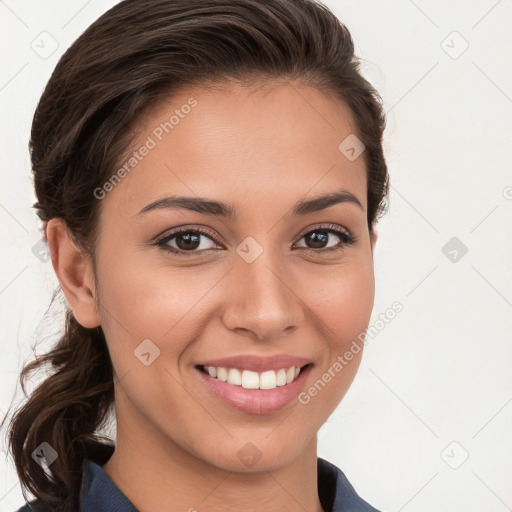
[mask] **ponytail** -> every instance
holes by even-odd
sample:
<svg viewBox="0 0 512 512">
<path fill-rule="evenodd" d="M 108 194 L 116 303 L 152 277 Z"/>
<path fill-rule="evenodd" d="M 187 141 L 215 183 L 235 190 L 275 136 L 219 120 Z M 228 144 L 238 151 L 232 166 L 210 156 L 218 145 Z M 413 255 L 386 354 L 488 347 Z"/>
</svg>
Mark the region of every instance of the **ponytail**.
<svg viewBox="0 0 512 512">
<path fill-rule="evenodd" d="M 91 329 L 80 326 L 70 309 L 66 314 L 65 333 L 51 351 L 24 366 L 20 375 L 20 382 L 23 392 L 27 396 L 25 384 L 28 375 L 48 363 L 55 371 L 32 392 L 27 402 L 13 415 L 9 427 L 9 449 L 13 456 L 19 478 L 23 488 L 30 490 L 41 502 L 42 511 L 62 511 L 79 510 L 80 488 L 82 477 L 82 463 L 87 454 L 86 447 L 89 443 L 102 437 L 94 433 L 103 424 L 114 401 L 113 370 L 104 335 L 101 327 Z M 37 449 L 36 458 L 46 452 L 49 473 L 31 456 Z M 39 448 L 42 443 L 48 443 L 51 449 Z"/>
</svg>

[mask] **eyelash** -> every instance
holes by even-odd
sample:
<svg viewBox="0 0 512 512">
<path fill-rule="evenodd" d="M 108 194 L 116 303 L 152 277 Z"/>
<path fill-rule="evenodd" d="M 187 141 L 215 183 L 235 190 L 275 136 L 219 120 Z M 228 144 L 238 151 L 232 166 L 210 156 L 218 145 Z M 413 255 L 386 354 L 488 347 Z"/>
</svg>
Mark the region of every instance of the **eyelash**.
<svg viewBox="0 0 512 512">
<path fill-rule="evenodd" d="M 198 251 L 185 251 L 172 248 L 166 244 L 172 239 L 181 234 L 190 233 L 203 235 L 209 238 L 217 244 L 221 246 L 210 232 L 198 227 L 193 228 L 180 229 L 164 235 L 156 240 L 153 245 L 158 247 L 179 257 L 189 257 L 208 251 L 217 249 L 209 249 Z M 299 239 L 300 240 L 309 233 L 317 231 L 323 231 L 338 236 L 342 241 L 338 246 L 322 249 L 300 248 L 313 253 L 324 252 L 329 252 L 343 249 L 346 246 L 352 245 L 358 241 L 356 237 L 341 229 L 332 224 L 326 224 L 317 226 L 303 234 Z"/>
</svg>

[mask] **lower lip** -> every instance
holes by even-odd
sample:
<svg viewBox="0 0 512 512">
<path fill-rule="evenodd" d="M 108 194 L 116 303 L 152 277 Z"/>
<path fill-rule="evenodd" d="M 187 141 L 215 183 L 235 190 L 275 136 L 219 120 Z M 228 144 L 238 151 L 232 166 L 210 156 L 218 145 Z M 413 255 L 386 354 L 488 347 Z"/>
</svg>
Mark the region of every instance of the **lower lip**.
<svg viewBox="0 0 512 512">
<path fill-rule="evenodd" d="M 199 369 L 195 368 L 208 388 L 216 397 L 221 399 L 225 403 L 234 408 L 247 413 L 262 415 L 276 412 L 288 405 L 301 391 L 313 365 L 308 365 L 303 369 L 295 380 L 288 384 L 271 389 L 246 389 L 241 386 L 233 385 L 213 377 Z"/>
</svg>

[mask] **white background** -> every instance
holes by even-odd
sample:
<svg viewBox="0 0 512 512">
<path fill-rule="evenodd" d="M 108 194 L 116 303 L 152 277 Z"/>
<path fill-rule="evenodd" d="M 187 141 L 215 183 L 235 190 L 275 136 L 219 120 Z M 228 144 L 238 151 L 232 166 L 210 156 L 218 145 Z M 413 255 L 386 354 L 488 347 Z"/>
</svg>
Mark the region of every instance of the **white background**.
<svg viewBox="0 0 512 512">
<path fill-rule="evenodd" d="M 512 509 L 512 381 L 509 368 L 512 361 L 512 273 L 510 269 L 512 238 L 512 71 L 511 0 L 488 0 L 457 2 L 417 0 L 369 1 L 325 1 L 349 27 L 364 63 L 364 71 L 383 96 L 388 119 L 384 145 L 392 184 L 389 214 L 378 224 L 379 238 L 375 253 L 376 295 L 373 322 L 397 300 L 405 308 L 368 343 L 358 376 L 342 403 L 319 432 L 319 455 L 341 467 L 360 495 L 382 511 L 500 512 Z M 19 371 L 37 339 L 41 352 L 50 340 L 43 339 L 62 324 L 60 316 L 41 322 L 57 282 L 50 263 L 39 260 L 31 250 L 40 239 L 39 226 L 34 210 L 28 143 L 32 115 L 42 90 L 63 51 L 115 1 L 27 1 L 0 0 L 0 48 L 3 72 L 0 78 L 1 132 L 0 230 L 2 239 L 1 250 L 0 301 L 1 313 L 0 414 L 4 414 L 12 403 Z M 2 453 L 0 468 L 0 511 L 13 511 L 24 503 L 13 465 Z M 469 249 L 454 262 L 441 249 L 454 236 Z M 53 55 L 40 57 L 30 45 L 46 37 L 46 48 L 59 44 Z"/>
</svg>

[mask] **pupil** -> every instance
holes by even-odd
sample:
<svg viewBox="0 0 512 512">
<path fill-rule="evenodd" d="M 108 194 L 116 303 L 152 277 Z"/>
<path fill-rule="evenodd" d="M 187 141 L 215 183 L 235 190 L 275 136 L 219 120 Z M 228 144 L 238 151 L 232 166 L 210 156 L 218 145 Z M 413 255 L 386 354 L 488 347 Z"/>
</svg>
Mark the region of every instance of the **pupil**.
<svg viewBox="0 0 512 512">
<path fill-rule="evenodd" d="M 181 249 L 196 249 L 199 245 L 199 235 L 191 233 L 183 235 L 179 235 L 176 239 L 177 246 Z M 184 241 L 184 243 L 180 243 L 180 239 Z"/>
<path fill-rule="evenodd" d="M 327 234 L 326 232 L 318 231 L 313 231 L 312 233 L 307 235 L 306 237 L 309 242 L 313 242 L 313 248 L 323 248 L 327 240 Z"/>
</svg>

